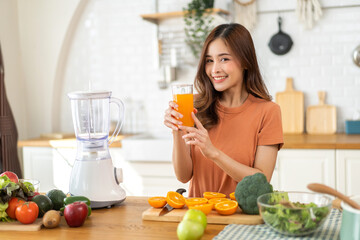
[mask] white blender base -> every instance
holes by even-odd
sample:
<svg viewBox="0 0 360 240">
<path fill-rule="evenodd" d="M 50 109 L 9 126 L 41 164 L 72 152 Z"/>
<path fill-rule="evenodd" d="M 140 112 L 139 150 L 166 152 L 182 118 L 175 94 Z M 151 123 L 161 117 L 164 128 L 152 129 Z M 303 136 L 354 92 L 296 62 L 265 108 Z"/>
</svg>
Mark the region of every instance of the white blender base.
<svg viewBox="0 0 360 240">
<path fill-rule="evenodd" d="M 69 190 L 70 194 L 77 196 L 84 196 L 90 199 L 92 208 L 99 208 L 110 207 L 113 205 L 118 204 L 124 201 L 126 197 L 125 191 L 117 182 L 115 176 L 116 172 L 111 159 L 95 160 L 76 160 L 71 173 Z M 116 177 L 121 179 L 120 175 Z"/>
</svg>

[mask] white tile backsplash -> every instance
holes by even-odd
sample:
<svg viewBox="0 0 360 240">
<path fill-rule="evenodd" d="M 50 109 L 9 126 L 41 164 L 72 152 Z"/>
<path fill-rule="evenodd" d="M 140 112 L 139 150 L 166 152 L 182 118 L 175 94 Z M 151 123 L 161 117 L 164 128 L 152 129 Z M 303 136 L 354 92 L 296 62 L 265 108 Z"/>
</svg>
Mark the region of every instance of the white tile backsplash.
<svg viewBox="0 0 360 240">
<path fill-rule="evenodd" d="M 140 0 L 132 1 L 104 0 L 93 0 L 85 12 L 77 32 L 70 52 L 65 80 L 64 94 L 74 90 L 87 89 L 89 80 L 93 81 L 93 89 L 104 89 L 113 91 L 113 96 L 128 100 L 141 101 L 144 105 L 144 111 L 142 115 L 144 126 L 148 131 L 163 134 L 170 134 L 168 129 L 163 125 L 163 116 L 168 103 L 172 96 L 170 88 L 163 90 L 158 87 L 158 81 L 163 80 L 161 69 L 157 67 L 156 60 L 158 56 L 156 32 L 158 27 L 154 24 L 143 20 L 139 14 L 155 13 L 155 1 Z M 294 89 L 305 92 L 305 107 L 318 103 L 317 91 L 323 90 L 327 92 L 326 103 L 336 105 L 338 112 L 338 132 L 344 132 L 344 120 L 352 117 L 355 109 L 360 110 L 360 68 L 352 64 L 351 53 L 360 42 L 360 7 L 346 8 L 324 9 L 322 18 L 315 24 L 313 29 L 307 31 L 299 22 L 294 11 L 281 12 L 283 23 L 282 30 L 291 36 L 294 42 L 293 47 L 289 53 L 283 56 L 276 56 L 269 50 L 268 43 L 271 37 L 278 32 L 277 20 L 278 12 L 258 14 L 257 24 L 252 33 L 262 73 L 271 95 L 275 98 L 276 93 L 285 89 L 286 77 L 294 77 Z M 188 49 L 184 49 L 184 62 L 178 70 L 178 79 L 183 82 L 193 82 L 197 67 L 195 62 L 186 63 L 189 55 Z M 179 11 L 190 1 L 186 0 L 158 0 L 158 12 Z M 62 131 L 72 130 L 70 110 L 70 105 L 65 97 L 62 101 Z M 179 18 L 161 22 L 159 29 L 165 31 L 177 30 L 182 29 L 183 20 Z M 270 5 L 269 1 L 260 0 L 258 4 L 264 3 Z M 263 7 L 257 9 L 268 9 Z"/>
</svg>

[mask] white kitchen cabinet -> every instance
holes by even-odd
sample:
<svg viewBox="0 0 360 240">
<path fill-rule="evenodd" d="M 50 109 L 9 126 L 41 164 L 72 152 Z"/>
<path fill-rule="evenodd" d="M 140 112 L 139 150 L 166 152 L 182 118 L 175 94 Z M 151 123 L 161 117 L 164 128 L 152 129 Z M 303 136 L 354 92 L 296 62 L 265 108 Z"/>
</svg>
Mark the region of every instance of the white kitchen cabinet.
<svg viewBox="0 0 360 240">
<path fill-rule="evenodd" d="M 114 164 L 114 166 L 122 168 L 123 172 L 123 184 L 122 184 L 128 195 L 141 196 L 166 196 L 167 192 L 171 190 L 175 191 L 178 188 L 183 188 L 188 189 L 188 184 L 183 184 L 176 179 L 172 163 L 170 157 L 166 162 L 164 159 L 154 160 L 143 160 L 125 159 L 123 149 L 115 148 L 110 150 Z M 187 192 L 182 195 L 187 196 Z"/>
<path fill-rule="evenodd" d="M 52 153 L 53 149 L 49 147 L 23 147 L 23 159 L 24 179 L 36 179 L 40 181 L 40 186 L 39 191 L 43 192 L 47 192 L 55 187 L 53 179 L 53 165 L 52 158 L 53 154 Z"/>
<path fill-rule="evenodd" d="M 53 167 L 52 172 L 54 185 L 56 188 L 61 190 L 65 193 L 69 193 L 69 186 L 70 178 L 72 167 L 75 161 L 76 153 L 76 149 L 72 148 L 53 148 L 53 159 L 52 157 Z"/>
<path fill-rule="evenodd" d="M 360 179 L 360 150 L 336 150 L 336 166 L 337 186 L 337 190 L 346 195 L 350 196 L 360 194 L 360 189 L 359 185 Z"/>
<path fill-rule="evenodd" d="M 335 150 L 311 149 L 306 149 L 302 150 L 296 149 L 283 149 L 279 151 L 276 165 L 271 183 L 273 184 L 274 190 L 287 191 L 309 191 L 306 186 L 310 183 L 322 183 L 335 188 Z"/>
</svg>

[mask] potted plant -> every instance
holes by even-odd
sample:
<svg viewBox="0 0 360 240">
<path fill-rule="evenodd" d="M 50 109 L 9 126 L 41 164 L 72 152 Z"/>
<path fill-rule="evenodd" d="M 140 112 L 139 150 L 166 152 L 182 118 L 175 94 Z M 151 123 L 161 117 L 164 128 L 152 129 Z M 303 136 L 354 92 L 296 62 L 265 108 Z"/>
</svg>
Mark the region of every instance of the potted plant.
<svg viewBox="0 0 360 240">
<path fill-rule="evenodd" d="M 200 55 L 203 44 L 207 36 L 213 28 L 211 24 L 214 19 L 211 15 L 212 9 L 214 4 L 214 0 L 192 0 L 187 6 L 186 8 L 183 8 L 184 12 L 185 32 L 185 42 L 190 48 L 194 57 L 198 59 Z"/>
</svg>

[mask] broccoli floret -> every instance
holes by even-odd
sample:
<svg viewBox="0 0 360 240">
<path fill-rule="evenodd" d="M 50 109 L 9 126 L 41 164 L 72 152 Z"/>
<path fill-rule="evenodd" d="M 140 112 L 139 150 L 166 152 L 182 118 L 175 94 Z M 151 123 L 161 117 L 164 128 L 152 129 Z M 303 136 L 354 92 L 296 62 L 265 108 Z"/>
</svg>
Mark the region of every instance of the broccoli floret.
<svg viewBox="0 0 360 240">
<path fill-rule="evenodd" d="M 256 174 L 249 176 L 244 177 L 237 185 L 235 192 L 235 197 L 240 207 L 244 213 L 249 214 L 256 215 L 254 214 L 259 214 L 259 210 L 257 204 L 257 199 L 260 195 L 273 192 L 273 188 L 271 184 L 267 180 L 263 173 L 256 173 Z"/>
</svg>

